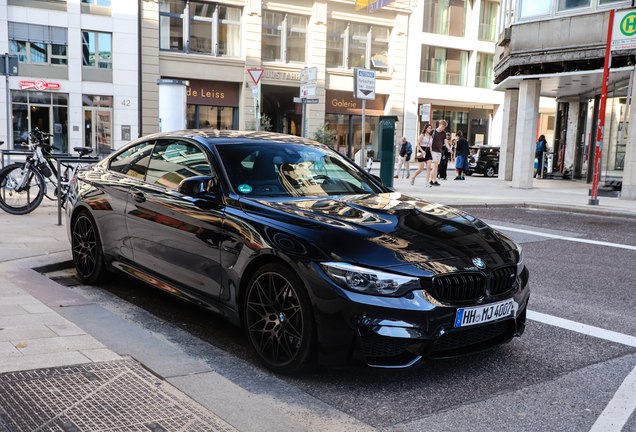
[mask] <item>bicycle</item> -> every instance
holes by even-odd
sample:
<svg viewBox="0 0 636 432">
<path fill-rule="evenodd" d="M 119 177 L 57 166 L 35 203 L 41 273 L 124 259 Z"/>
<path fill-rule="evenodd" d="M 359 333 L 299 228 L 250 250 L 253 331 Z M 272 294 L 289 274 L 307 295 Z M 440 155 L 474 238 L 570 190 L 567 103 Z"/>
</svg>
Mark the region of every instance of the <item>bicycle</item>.
<svg viewBox="0 0 636 432">
<path fill-rule="evenodd" d="M 50 156 L 53 149 L 60 150 L 49 143 L 52 135 L 37 128 L 29 134 L 30 143 L 21 143 L 26 147 L 33 153 L 27 157 L 26 161 L 8 165 L 0 170 L 0 208 L 10 214 L 19 215 L 27 214 L 37 208 L 42 201 L 44 196 L 51 200 L 57 199 L 57 194 L 61 193 L 61 202 L 65 203 L 70 183 L 75 174 L 80 168 L 80 164 L 60 163 L 63 168 L 59 174 Z M 89 147 L 75 147 L 74 150 L 79 153 L 81 158 L 89 154 L 93 149 Z M 48 196 L 46 181 L 47 177 L 55 187 L 53 197 Z"/>
</svg>

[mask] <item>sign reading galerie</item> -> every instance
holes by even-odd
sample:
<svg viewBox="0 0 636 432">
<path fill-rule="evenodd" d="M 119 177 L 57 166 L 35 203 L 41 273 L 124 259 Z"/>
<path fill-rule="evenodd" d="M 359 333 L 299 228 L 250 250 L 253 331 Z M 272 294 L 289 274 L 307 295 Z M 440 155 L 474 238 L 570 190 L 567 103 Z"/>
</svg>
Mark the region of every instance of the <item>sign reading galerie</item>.
<svg viewBox="0 0 636 432">
<path fill-rule="evenodd" d="M 632 9 L 620 11 L 616 11 L 612 32 L 611 51 L 630 49 L 636 49 L 636 11 Z"/>
</svg>

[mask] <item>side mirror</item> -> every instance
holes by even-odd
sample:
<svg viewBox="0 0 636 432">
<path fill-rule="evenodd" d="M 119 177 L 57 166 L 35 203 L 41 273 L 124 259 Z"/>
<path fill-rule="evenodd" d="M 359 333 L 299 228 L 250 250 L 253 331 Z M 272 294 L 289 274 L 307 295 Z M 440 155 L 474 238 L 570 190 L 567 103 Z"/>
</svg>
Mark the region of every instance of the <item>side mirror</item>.
<svg viewBox="0 0 636 432">
<path fill-rule="evenodd" d="M 180 182 L 178 187 L 178 191 L 180 194 L 195 198 L 202 198 L 204 199 L 209 198 L 215 195 L 216 176 L 198 176 L 187 178 Z"/>
</svg>

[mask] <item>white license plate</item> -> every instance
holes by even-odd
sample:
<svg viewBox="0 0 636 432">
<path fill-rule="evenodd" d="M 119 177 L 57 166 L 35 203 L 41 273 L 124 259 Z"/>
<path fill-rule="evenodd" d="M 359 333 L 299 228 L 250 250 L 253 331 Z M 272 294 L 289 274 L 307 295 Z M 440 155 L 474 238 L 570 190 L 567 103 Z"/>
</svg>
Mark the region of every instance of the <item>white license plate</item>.
<svg viewBox="0 0 636 432">
<path fill-rule="evenodd" d="M 455 322 L 455 327 L 464 327 L 488 322 L 511 316 L 516 312 L 516 306 L 515 301 L 511 299 L 505 301 L 477 307 L 465 308 L 458 309 L 457 312 Z"/>
</svg>

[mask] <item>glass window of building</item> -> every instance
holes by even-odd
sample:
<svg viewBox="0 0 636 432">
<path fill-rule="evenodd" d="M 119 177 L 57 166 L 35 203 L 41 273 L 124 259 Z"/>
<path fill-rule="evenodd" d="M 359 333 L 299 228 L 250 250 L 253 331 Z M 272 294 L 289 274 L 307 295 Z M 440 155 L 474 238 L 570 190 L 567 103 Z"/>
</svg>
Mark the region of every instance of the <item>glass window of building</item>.
<svg viewBox="0 0 636 432">
<path fill-rule="evenodd" d="M 469 52 L 460 50 L 423 45 L 422 49 L 420 82 L 463 86 L 467 86 L 467 74 L 469 58 Z"/>
<path fill-rule="evenodd" d="M 338 21 L 331 20 L 327 22 L 326 63 L 327 67 L 340 67 L 344 66 L 344 55 L 343 57 L 345 40 L 346 23 Z"/>
<path fill-rule="evenodd" d="M 591 0 L 558 0 L 558 10 L 560 11 L 580 8 L 589 7 L 591 6 Z"/>
<path fill-rule="evenodd" d="M 9 46 L 10 54 L 17 55 L 20 62 L 27 63 L 49 65 L 68 65 L 67 44 L 67 28 L 37 25 L 33 24 L 8 22 L 8 26 Z"/>
<path fill-rule="evenodd" d="M 493 78 L 493 55 L 485 53 L 477 53 L 476 66 L 475 87 L 486 88 L 492 88 Z"/>
<path fill-rule="evenodd" d="M 101 69 L 112 69 L 112 35 L 109 33 L 105 33 L 89 31 L 82 31 L 83 55 L 83 65 L 86 67 L 91 67 Z"/>
<path fill-rule="evenodd" d="M 82 0 L 82 3 L 90 4 L 98 6 L 110 7 L 111 5 L 111 0 Z"/>
<path fill-rule="evenodd" d="M 552 0 L 522 0 L 521 5 L 520 18 L 524 18 L 542 15 L 550 14 L 552 4 Z"/>
<path fill-rule="evenodd" d="M 27 141 L 29 132 L 37 128 L 43 131 L 53 134 L 52 141 L 54 146 L 64 153 L 68 152 L 68 94 L 36 91 L 11 91 L 13 143 L 14 148 L 21 149 L 21 143 Z"/>
<path fill-rule="evenodd" d="M 613 4 L 614 3 L 620 2 L 624 2 L 624 0 L 599 0 L 599 5 Z"/>
<path fill-rule="evenodd" d="M 485 41 L 495 41 L 497 37 L 497 21 L 499 13 L 499 2 L 486 1 L 481 4 L 480 15 L 480 19 L 478 39 Z"/>
<path fill-rule="evenodd" d="M 460 37 L 466 37 L 466 22 L 468 21 L 470 4 L 465 0 L 425 0 L 424 9 L 424 17 L 423 32 L 432 33 Z"/>
<path fill-rule="evenodd" d="M 390 65 L 389 47 L 391 28 L 357 23 L 349 23 L 337 21 L 329 21 L 327 25 L 327 44 L 326 59 L 327 67 L 362 68 L 370 68 L 382 71 L 387 71 Z"/>
<path fill-rule="evenodd" d="M 307 47 L 307 33 L 308 17 L 269 11 L 263 11 L 262 38 L 262 44 L 261 55 L 262 59 L 276 61 L 305 63 Z"/>
<path fill-rule="evenodd" d="M 209 2 L 174 0 L 159 0 L 160 24 L 160 49 L 218 56 L 229 56 L 240 57 L 241 21 L 242 9 Z"/>
<path fill-rule="evenodd" d="M 108 150 L 112 149 L 112 142 L 113 96 L 101 95 L 88 95 L 86 94 L 82 96 L 83 114 L 84 128 L 83 145 L 94 149 L 98 152 L 101 150 Z"/>
</svg>

